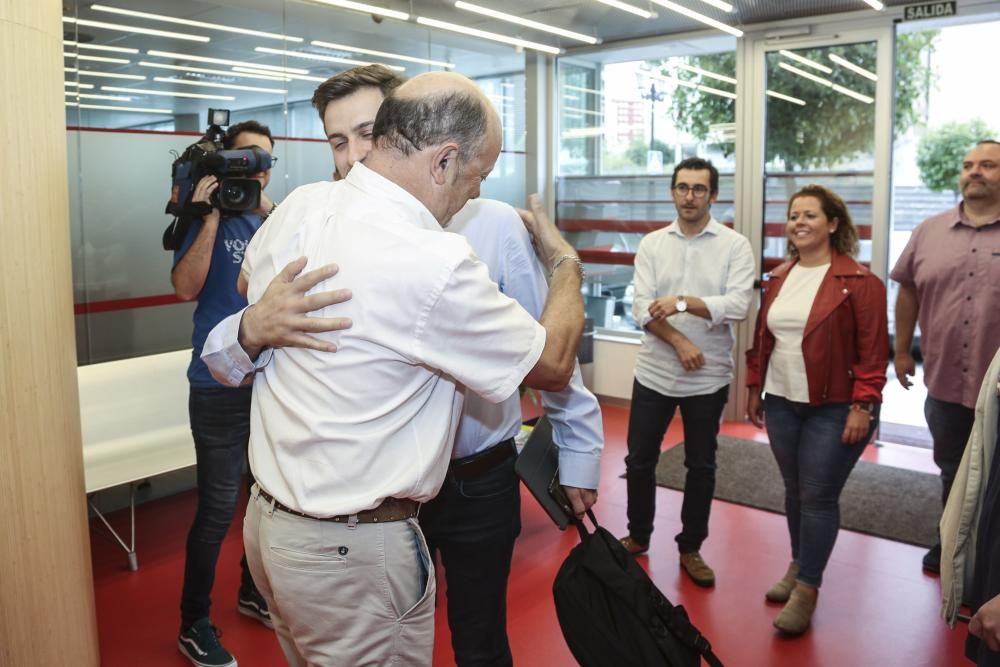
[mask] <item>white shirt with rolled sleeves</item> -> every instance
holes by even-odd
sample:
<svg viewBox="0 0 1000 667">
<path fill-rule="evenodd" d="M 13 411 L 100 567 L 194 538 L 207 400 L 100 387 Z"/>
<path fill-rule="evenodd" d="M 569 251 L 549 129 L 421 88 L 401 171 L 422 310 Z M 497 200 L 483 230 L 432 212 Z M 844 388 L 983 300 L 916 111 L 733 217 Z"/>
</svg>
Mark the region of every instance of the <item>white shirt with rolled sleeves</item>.
<svg viewBox="0 0 1000 667">
<path fill-rule="evenodd" d="M 514 209 L 509 205 L 495 200 L 477 199 L 469 202 L 452 220 L 445 229 L 461 234 L 487 266 L 490 277 L 504 294 L 514 299 L 536 319 L 541 316 L 548 292 L 545 272 L 536 258 L 527 230 Z M 542 401 L 553 428 L 554 440 L 559 449 L 559 475 L 563 485 L 596 490 L 599 480 L 600 459 L 604 444 L 602 415 L 596 397 L 584 387 L 578 363 L 569 385 L 561 392 L 540 392 Z M 471 393 L 467 396 L 454 447 L 454 458 L 469 456 L 515 435 L 521 427 L 520 397 L 515 393 L 501 403 L 493 403 Z"/>
<path fill-rule="evenodd" d="M 487 266 L 491 279 L 498 284 L 500 291 L 514 299 L 537 320 L 543 310 L 547 293 L 546 274 L 535 256 L 528 233 L 514 209 L 505 203 L 486 199 L 469 201 L 446 227 L 447 231 L 462 234 Z M 568 387 L 561 392 L 539 392 L 553 428 L 555 444 L 559 447 L 560 483 L 587 489 L 597 488 L 601 455 L 603 451 L 603 421 L 597 398 L 584 386 L 578 366 Z M 451 457 L 460 458 L 471 455 L 515 435 L 520 428 L 521 413 L 519 396 L 514 393 L 501 403 L 493 403 L 468 392 Z M 258 368 L 266 365 L 271 351 L 264 350 L 255 365 L 238 343 L 238 329 L 243 310 L 222 321 L 210 334 L 202 357 L 218 381 L 236 387 Z M 304 209 L 295 200 L 281 204 L 290 208 L 290 215 L 270 218 L 251 243 L 288 235 L 297 227 Z M 330 192 L 336 187 L 332 182 L 303 187 Z M 245 261 L 246 274 L 251 275 L 252 267 Z"/>
<path fill-rule="evenodd" d="M 285 506 L 318 517 L 349 514 L 378 506 L 386 496 L 426 501 L 436 494 L 444 478 L 463 403 L 463 386 L 496 403 L 512 395 L 539 358 L 545 342 L 545 329 L 513 300 L 501 294 L 463 237 L 445 233 L 427 209 L 414 196 L 358 163 L 341 185 L 293 192 L 274 215 L 304 212 L 305 218 L 292 233 L 282 234 L 278 243 L 253 247 L 248 295 L 251 304 L 260 297 L 274 276 L 290 261 L 305 254 L 310 258 L 306 271 L 336 261 L 341 272 L 314 288 L 319 291 L 349 286 L 355 298 L 320 310 L 319 316 L 348 316 L 354 321 L 351 329 L 323 334 L 338 344 L 335 355 L 296 348 L 279 348 L 254 379 L 249 460 L 258 483 Z"/>
<path fill-rule="evenodd" d="M 647 309 L 655 299 L 666 296 L 696 296 L 704 301 L 711 315 L 710 321 L 686 312 L 668 317 L 667 322 L 686 336 L 704 355 L 704 365 L 698 370 L 686 371 L 672 346 L 644 329 L 634 377 L 644 386 L 666 396 L 683 397 L 714 393 L 731 382 L 733 375 L 734 324 L 746 318 L 751 301 L 755 272 L 754 256 L 749 241 L 743 236 L 712 218 L 701 232 L 693 238 L 687 238 L 676 221 L 664 228 L 650 233 L 641 240 L 635 260 L 633 316 L 642 329 L 652 320 Z"/>
</svg>

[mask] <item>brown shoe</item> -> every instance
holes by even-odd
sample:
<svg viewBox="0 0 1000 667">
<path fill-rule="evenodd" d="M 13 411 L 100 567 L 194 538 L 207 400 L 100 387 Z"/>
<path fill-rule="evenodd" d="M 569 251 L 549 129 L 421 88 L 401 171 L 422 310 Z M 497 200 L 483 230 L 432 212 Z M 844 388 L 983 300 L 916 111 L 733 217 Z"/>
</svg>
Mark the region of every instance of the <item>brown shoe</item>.
<svg viewBox="0 0 1000 667">
<path fill-rule="evenodd" d="M 775 619 L 773 625 L 782 632 L 789 635 L 801 635 L 809 626 L 817 604 L 818 592 L 816 588 L 804 586 L 798 583 L 792 591 L 787 603 Z"/>
<path fill-rule="evenodd" d="M 766 591 L 765 596 L 768 601 L 775 602 L 787 602 L 793 589 L 796 587 L 796 578 L 799 572 L 799 565 L 794 561 L 790 563 L 787 571 L 783 577 Z"/>
<path fill-rule="evenodd" d="M 680 565 L 684 570 L 696 584 L 702 587 L 710 587 L 715 585 L 715 575 L 712 569 L 707 565 L 698 552 L 680 553 Z"/>
<path fill-rule="evenodd" d="M 620 538 L 620 542 L 627 551 L 634 556 L 635 556 L 645 553 L 649 548 L 649 544 L 641 544 L 630 536 Z"/>
</svg>

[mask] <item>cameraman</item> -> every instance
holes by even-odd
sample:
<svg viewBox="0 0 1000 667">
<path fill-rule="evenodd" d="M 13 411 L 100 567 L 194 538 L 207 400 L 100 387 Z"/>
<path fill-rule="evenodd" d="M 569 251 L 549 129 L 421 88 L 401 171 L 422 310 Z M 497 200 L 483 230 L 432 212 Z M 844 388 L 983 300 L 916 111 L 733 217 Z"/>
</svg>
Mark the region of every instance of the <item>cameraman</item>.
<svg viewBox="0 0 1000 667">
<path fill-rule="evenodd" d="M 210 595 L 221 545 L 235 513 L 248 445 L 251 396 L 251 386 L 233 388 L 221 386 L 211 376 L 200 356 L 207 333 L 221 320 L 248 305 L 246 299 L 237 292 L 236 285 L 246 245 L 275 205 L 262 193 L 270 178 L 270 170 L 248 175 L 261 183 L 260 205 L 256 210 L 225 214 L 210 203 L 220 183 L 212 174 L 201 179 L 195 187 L 191 202 L 212 210 L 192 222 L 182 243 L 175 253 L 171 279 L 177 296 L 183 301 L 198 300 L 193 316 L 192 359 L 187 373 L 190 385 L 189 413 L 197 460 L 198 508 L 187 539 L 178 647 L 194 664 L 217 666 L 236 665 L 235 659 L 219 642 L 215 628 L 209 621 Z M 225 150 L 257 147 L 271 154 L 274 143 L 269 128 L 253 120 L 230 126 L 223 141 Z M 244 557 L 241 561 L 242 577 L 237 610 L 273 628 L 267 607 L 252 580 Z"/>
</svg>

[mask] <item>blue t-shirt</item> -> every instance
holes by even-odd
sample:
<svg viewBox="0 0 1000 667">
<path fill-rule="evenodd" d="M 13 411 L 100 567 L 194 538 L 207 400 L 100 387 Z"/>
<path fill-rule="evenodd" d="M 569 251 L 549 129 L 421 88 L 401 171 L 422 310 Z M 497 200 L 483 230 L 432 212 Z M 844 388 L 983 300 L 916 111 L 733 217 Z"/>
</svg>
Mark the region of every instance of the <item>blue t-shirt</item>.
<svg viewBox="0 0 1000 667">
<path fill-rule="evenodd" d="M 253 235 L 262 224 L 261 216 L 253 213 L 245 212 L 238 215 L 223 217 L 220 222 L 213 249 L 211 264 L 203 287 L 197 299 L 197 305 L 193 315 L 192 358 L 188 371 L 188 378 L 191 386 L 201 388 L 222 387 L 215 380 L 200 357 L 207 335 L 221 320 L 245 307 L 248 301 L 237 292 L 236 285 L 246 248 Z M 182 245 L 174 254 L 175 267 L 194 242 L 203 224 L 200 219 L 192 223 Z"/>
</svg>

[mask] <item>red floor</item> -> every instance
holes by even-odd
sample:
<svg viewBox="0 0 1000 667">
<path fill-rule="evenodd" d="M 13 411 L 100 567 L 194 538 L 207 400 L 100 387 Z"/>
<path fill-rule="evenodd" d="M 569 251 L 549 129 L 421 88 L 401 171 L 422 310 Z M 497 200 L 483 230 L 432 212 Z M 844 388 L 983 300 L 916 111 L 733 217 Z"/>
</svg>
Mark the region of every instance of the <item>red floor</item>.
<svg viewBox="0 0 1000 667">
<path fill-rule="evenodd" d="M 701 551 L 718 575 L 714 590 L 699 589 L 681 576 L 672 537 L 679 528 L 679 492 L 660 488 L 653 548 L 641 561 L 670 600 L 684 605 L 726 666 L 871 666 L 940 667 L 971 664 L 962 658 L 965 626 L 950 630 L 938 619 L 939 580 L 920 571 L 920 548 L 842 530 L 829 565 L 812 629 L 799 639 L 783 639 L 770 626 L 780 607 L 766 603 L 762 592 L 784 572 L 789 556 L 784 516 L 719 501 L 714 502 L 710 537 Z M 134 574 L 126 569 L 124 555 L 96 523 L 92 527 L 92 551 L 102 659 L 104 667 L 182 667 L 190 664 L 180 656 L 175 645 L 185 535 L 194 511 L 193 492 L 139 506 L 137 520 L 140 570 Z M 576 541 L 575 532 L 560 533 L 525 494 L 522 533 L 517 545 L 509 594 L 509 633 L 517 666 L 558 667 L 576 665 L 562 639 L 549 590 L 556 570 Z M 223 641 L 244 667 L 284 665 L 273 633 L 235 612 L 241 543 L 238 523 L 234 523 L 223 549 L 217 580 L 213 621 L 224 631 Z M 621 478 L 628 409 L 608 406 L 604 410 L 607 441 L 597 516 L 612 532 L 621 533 L 625 525 L 625 482 Z M 902 447 L 870 447 L 865 459 L 934 472 L 929 451 Z M 434 666 L 453 665 L 444 612 L 439 608 Z M 726 424 L 722 433 L 739 437 L 761 437 L 760 432 L 744 424 Z M 675 421 L 665 441 L 673 444 L 681 439 L 679 420 Z M 123 526 L 128 518 L 119 513 L 112 522 Z"/>
</svg>

